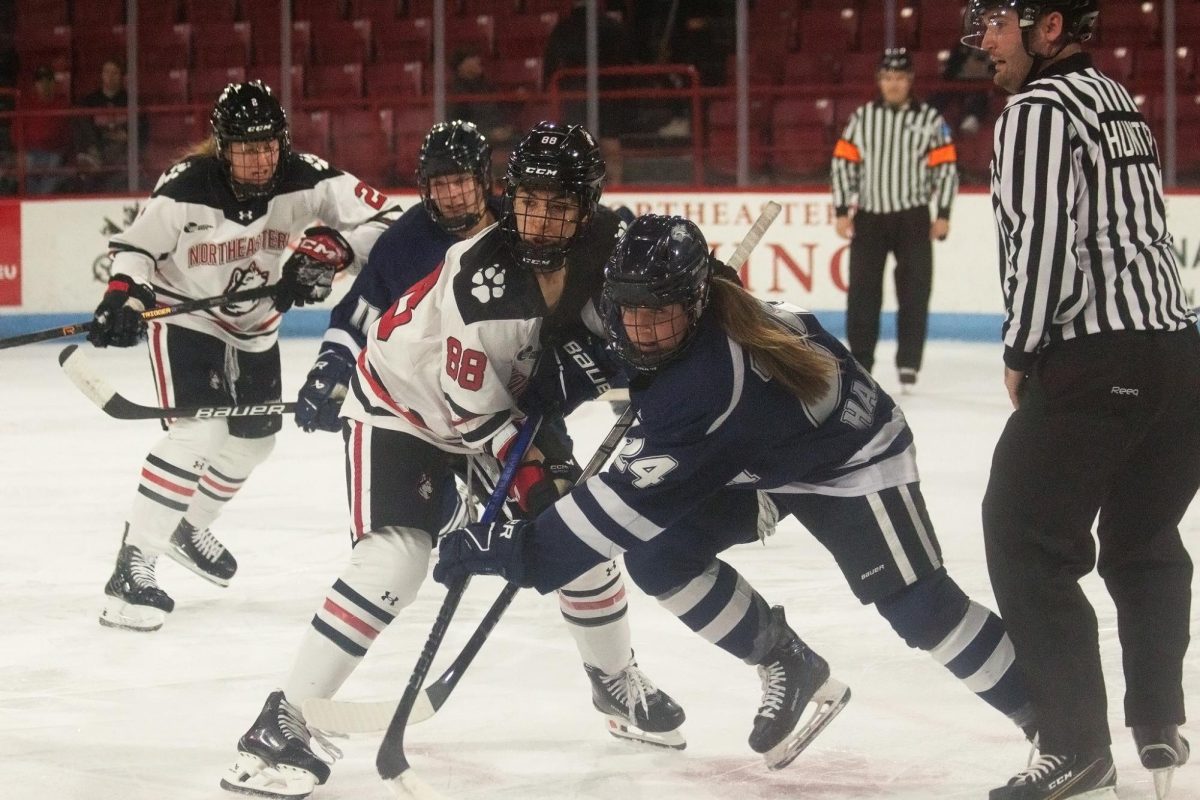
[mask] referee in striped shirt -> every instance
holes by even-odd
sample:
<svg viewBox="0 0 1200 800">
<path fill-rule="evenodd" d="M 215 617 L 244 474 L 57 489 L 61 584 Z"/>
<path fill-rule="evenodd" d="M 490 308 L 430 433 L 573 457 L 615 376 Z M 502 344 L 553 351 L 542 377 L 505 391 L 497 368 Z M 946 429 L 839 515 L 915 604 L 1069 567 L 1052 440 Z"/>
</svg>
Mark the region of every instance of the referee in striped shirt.
<svg viewBox="0 0 1200 800">
<path fill-rule="evenodd" d="M 898 303 L 897 322 L 898 348 L 896 362 L 902 387 L 915 383 L 922 360 L 932 279 L 932 239 L 944 240 L 949 231 L 950 211 L 958 186 L 955 150 L 948 127 L 935 108 L 912 97 L 914 71 L 911 56 L 904 48 L 886 49 L 876 73 L 881 96 L 855 110 L 834 150 L 831 170 L 837 234 L 851 239 L 847 317 L 847 340 L 852 354 L 867 370 L 872 370 L 878 336 L 885 263 L 889 251 L 896 256 L 895 281 Z M 929 206 L 936 208 L 936 218 L 931 223 Z M 857 211 L 851 219 L 850 208 L 856 202 Z"/>
<path fill-rule="evenodd" d="M 997 444 L 982 511 L 986 553 L 995 595 L 1030 686 L 1040 737 L 1040 758 L 990 795 L 991 800 L 1043 800 L 1099 792 L 1110 798 L 1115 783 L 1096 615 L 1077 582 L 1097 564 L 1093 522 L 1099 545 L 1098 569 L 1116 606 L 1126 688 L 1124 712 L 1143 766 L 1154 770 L 1159 797 L 1165 797 L 1172 769 L 1187 760 L 1188 746 L 1177 726 L 1185 721 L 1182 666 L 1188 643 L 1192 564 L 1177 527 L 1200 486 L 1200 332 L 1184 297 L 1166 220 L 1157 149 L 1151 133 L 1127 90 L 1095 69 L 1079 44 L 1089 37 L 1099 12 L 1099 0 L 973 0 L 967 12 L 965 42 L 985 49 L 995 66 L 994 82 L 1013 95 L 996 126 L 991 188 L 1000 245 L 1005 384 L 1014 409 Z"/>
</svg>

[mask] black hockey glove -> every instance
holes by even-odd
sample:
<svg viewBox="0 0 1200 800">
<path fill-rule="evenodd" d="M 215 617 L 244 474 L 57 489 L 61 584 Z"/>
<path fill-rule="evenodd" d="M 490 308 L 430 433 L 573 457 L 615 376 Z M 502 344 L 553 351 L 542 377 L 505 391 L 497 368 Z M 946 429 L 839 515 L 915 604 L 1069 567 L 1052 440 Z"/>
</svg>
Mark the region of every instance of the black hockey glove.
<svg viewBox="0 0 1200 800">
<path fill-rule="evenodd" d="M 447 586 L 472 574 L 488 574 L 500 576 L 511 583 L 524 587 L 531 587 L 533 582 L 526 582 L 524 552 L 526 530 L 534 523 L 526 520 L 514 520 L 489 523 L 475 523 L 441 536 L 438 551 L 438 560 L 434 567 L 433 574 L 435 580 Z"/>
<path fill-rule="evenodd" d="M 325 226 L 317 226 L 307 229 L 283 268 L 282 278 L 276 286 L 275 307 L 280 311 L 287 311 L 294 305 L 298 307 L 322 301 L 330 295 L 335 274 L 350 265 L 354 258 L 353 250 L 340 232 Z"/>
<path fill-rule="evenodd" d="M 125 275 L 116 273 L 110 280 L 106 291 L 94 314 L 87 338 L 95 347 L 129 347 L 138 343 L 145 335 L 146 323 L 140 314 L 155 303 L 155 294 L 150 287 L 137 283 Z"/>
<path fill-rule="evenodd" d="M 306 381 L 298 393 L 294 418 L 297 426 L 307 432 L 318 430 L 336 432 L 341 429 L 339 414 L 355 365 L 353 360 L 342 347 L 323 350 L 309 372 Z"/>
</svg>

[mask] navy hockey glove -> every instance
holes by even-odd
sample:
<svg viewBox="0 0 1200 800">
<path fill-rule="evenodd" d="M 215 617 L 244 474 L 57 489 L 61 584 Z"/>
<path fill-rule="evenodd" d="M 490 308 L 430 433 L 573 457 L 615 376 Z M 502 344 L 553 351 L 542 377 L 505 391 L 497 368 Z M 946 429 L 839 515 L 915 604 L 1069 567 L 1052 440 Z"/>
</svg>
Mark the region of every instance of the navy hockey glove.
<svg viewBox="0 0 1200 800">
<path fill-rule="evenodd" d="M 584 402 L 594 399 L 616 384 L 623 385 L 624 380 L 616 366 L 606 354 L 606 342 L 598 337 L 588 336 L 569 339 L 555 346 L 544 354 L 528 386 L 519 399 L 519 406 L 527 415 L 536 413 L 546 416 L 567 416 Z"/>
<path fill-rule="evenodd" d="M 341 406 L 346 394 L 348 384 L 355 367 L 354 362 L 343 348 L 331 348 L 321 352 L 307 376 L 306 381 L 298 393 L 294 418 L 297 425 L 306 432 L 318 430 L 336 432 L 341 429 L 339 415 Z"/>
<path fill-rule="evenodd" d="M 138 343 L 144 336 L 147 324 L 140 314 L 155 303 L 155 294 L 150 287 L 137 283 L 126 275 L 116 273 L 110 280 L 106 292 L 94 313 L 92 324 L 87 339 L 96 347 L 129 347 Z"/>
<path fill-rule="evenodd" d="M 435 580 L 447 586 L 473 574 L 486 574 L 497 575 L 519 586 L 528 587 L 534 584 L 525 581 L 524 545 L 526 529 L 534 523 L 526 520 L 514 520 L 489 523 L 475 523 L 441 536 L 438 551 L 438 560 L 434 567 L 433 574 Z"/>
<path fill-rule="evenodd" d="M 286 311 L 294 305 L 298 307 L 322 301 L 330 295 L 335 274 L 353 263 L 354 255 L 348 241 L 337 231 L 324 225 L 308 228 L 283 268 L 282 278 L 276 286 L 275 307 L 280 311 Z"/>
</svg>

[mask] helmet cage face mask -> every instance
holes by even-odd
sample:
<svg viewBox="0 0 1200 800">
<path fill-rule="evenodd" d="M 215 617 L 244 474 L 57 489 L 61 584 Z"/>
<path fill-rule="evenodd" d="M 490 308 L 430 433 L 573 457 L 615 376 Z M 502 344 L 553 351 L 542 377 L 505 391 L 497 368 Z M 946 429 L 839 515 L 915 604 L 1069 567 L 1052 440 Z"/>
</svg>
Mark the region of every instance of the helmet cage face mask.
<svg viewBox="0 0 1200 800">
<path fill-rule="evenodd" d="M 546 273 L 563 268 L 567 253 L 584 234 L 598 204 L 605 174 L 605 166 L 596 142 L 581 126 L 542 122 L 534 127 L 510 154 L 506 178 L 506 211 L 500 223 L 509 247 L 519 263 L 535 272 Z M 528 217 L 529 208 L 519 208 L 518 195 L 530 192 L 548 193 L 560 200 L 570 198 L 578 210 L 574 230 L 568 234 L 555 218 L 560 215 L 553 209 L 547 209 L 551 218 L 536 222 Z M 521 236 L 523 231 L 537 233 L 536 237 Z M 558 237 L 553 234 L 556 229 L 562 232 Z"/>
<path fill-rule="evenodd" d="M 486 201 L 491 189 L 491 145 L 473 123 L 456 120 L 434 125 L 421 146 L 418 157 L 417 180 L 423 206 L 435 223 L 450 234 L 462 234 L 474 228 L 486 213 Z M 472 180 L 472 197 L 466 197 L 467 189 L 457 188 L 435 192 L 433 187 L 436 178 L 445 176 L 469 176 Z M 434 197 L 435 193 L 451 199 L 449 205 L 452 210 L 468 209 L 452 216 L 445 214 Z"/>
<path fill-rule="evenodd" d="M 635 220 L 618 244 L 606 267 L 600 310 L 609 348 L 618 358 L 639 372 L 653 372 L 683 355 L 694 339 L 709 298 L 711 265 L 707 242 L 694 223 L 679 217 L 649 215 Z"/>
<path fill-rule="evenodd" d="M 271 196 L 281 181 L 285 161 L 291 152 L 289 128 L 285 113 L 267 86 L 259 80 L 247 83 L 227 85 L 214 107 L 210 120 L 216 145 L 216 153 L 227 181 L 235 197 L 241 201 Z M 259 158 L 257 153 L 264 144 L 273 141 L 278 144 L 278 154 L 273 171 L 266 180 L 259 182 L 239 180 L 234 177 L 234 165 L 238 166 L 244 174 Z M 251 152 L 235 153 L 232 144 L 239 142 L 260 146 L 247 148 Z"/>
<path fill-rule="evenodd" d="M 1030 49 L 1029 36 L 1034 26 L 1041 17 L 1056 10 L 1064 16 L 1064 47 L 1070 43 L 1087 41 L 1092 36 L 1099 13 L 1099 0 L 972 0 L 964 15 L 962 43 L 976 49 L 982 49 L 982 42 L 989 26 L 993 25 L 1003 11 L 1012 11 L 1021 31 L 1026 51 L 1035 58 L 1039 58 Z"/>
</svg>

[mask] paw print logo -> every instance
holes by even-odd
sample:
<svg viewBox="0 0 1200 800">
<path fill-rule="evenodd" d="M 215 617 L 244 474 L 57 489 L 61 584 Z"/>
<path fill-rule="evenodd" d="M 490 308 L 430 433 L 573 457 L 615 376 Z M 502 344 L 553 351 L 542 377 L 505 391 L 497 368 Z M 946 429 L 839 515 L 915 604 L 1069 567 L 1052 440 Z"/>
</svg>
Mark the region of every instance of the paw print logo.
<svg viewBox="0 0 1200 800">
<path fill-rule="evenodd" d="M 481 304 L 493 299 L 497 299 L 503 296 L 505 275 L 504 270 L 496 265 L 491 265 L 475 273 L 472 277 L 473 287 L 470 292 Z"/>
</svg>

